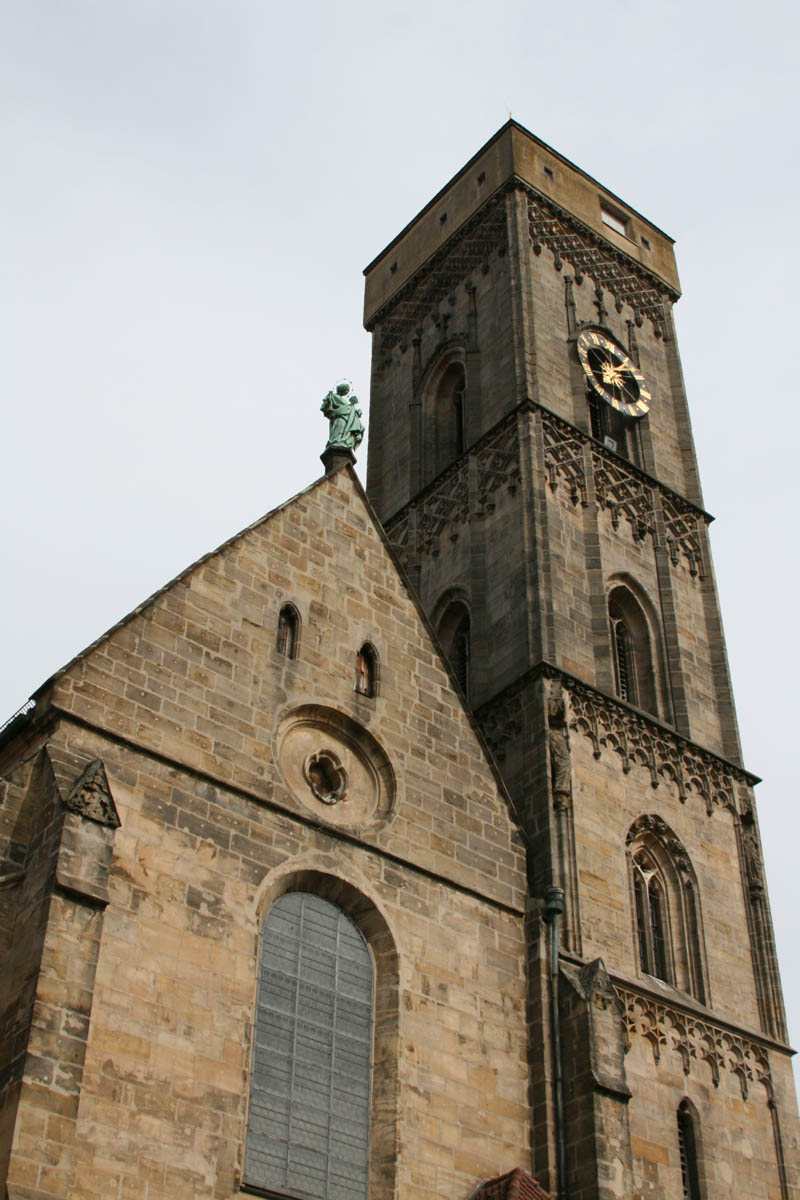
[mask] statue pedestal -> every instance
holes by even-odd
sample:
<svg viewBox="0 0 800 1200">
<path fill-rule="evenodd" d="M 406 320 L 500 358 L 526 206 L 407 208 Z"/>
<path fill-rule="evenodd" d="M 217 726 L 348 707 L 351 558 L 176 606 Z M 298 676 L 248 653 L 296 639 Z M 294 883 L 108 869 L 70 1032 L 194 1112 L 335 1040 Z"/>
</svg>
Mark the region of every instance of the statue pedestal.
<svg viewBox="0 0 800 1200">
<path fill-rule="evenodd" d="M 322 462 L 325 468 L 326 475 L 333 474 L 347 464 L 355 465 L 356 461 L 356 457 L 353 451 L 348 448 L 342 447 L 327 447 L 320 456 Z"/>
</svg>

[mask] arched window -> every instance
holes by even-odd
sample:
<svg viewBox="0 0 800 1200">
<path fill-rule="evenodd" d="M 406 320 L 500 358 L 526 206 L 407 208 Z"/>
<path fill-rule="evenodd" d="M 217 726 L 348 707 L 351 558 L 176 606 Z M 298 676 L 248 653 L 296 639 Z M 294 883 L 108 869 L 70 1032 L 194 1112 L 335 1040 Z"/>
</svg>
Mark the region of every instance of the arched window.
<svg viewBox="0 0 800 1200">
<path fill-rule="evenodd" d="M 640 966 L 644 972 L 667 982 L 671 982 L 667 960 L 668 932 L 667 934 L 664 888 L 654 861 L 645 849 L 640 849 L 634 857 L 633 864 Z"/>
<path fill-rule="evenodd" d="M 378 661 L 377 654 L 373 646 L 367 642 L 362 645 L 356 656 L 355 690 L 358 694 L 373 698 L 377 693 L 377 667 Z"/>
<path fill-rule="evenodd" d="M 700 913 L 696 878 L 689 858 L 680 842 L 660 817 L 650 814 L 637 819 L 626 838 L 630 866 L 635 937 L 639 968 L 643 973 L 662 980 L 689 993 L 703 1003 L 707 1003 L 707 988 Z"/>
<path fill-rule="evenodd" d="M 658 689 L 650 626 L 642 606 L 629 588 L 623 585 L 617 585 L 610 591 L 608 609 L 615 689 L 620 698 L 654 715 L 659 716 Z"/>
<path fill-rule="evenodd" d="M 696 1123 L 696 1117 L 692 1112 L 688 1100 L 683 1100 L 677 1110 L 678 1145 L 683 1189 L 683 1200 L 701 1200 L 698 1142 Z"/>
<path fill-rule="evenodd" d="M 429 406 L 428 429 L 429 446 L 428 450 L 431 460 L 430 478 L 438 474 L 464 453 L 466 447 L 465 372 L 461 362 L 451 362 L 439 376 Z"/>
<path fill-rule="evenodd" d="M 470 654 L 470 616 L 465 604 L 460 601 L 454 601 L 446 609 L 438 624 L 438 633 L 446 654 L 456 678 L 465 696 L 469 694 Z"/>
<path fill-rule="evenodd" d="M 361 931 L 343 911 L 328 900 L 304 891 L 282 895 L 270 908 L 262 929 L 250 1091 L 244 1183 L 264 1194 L 299 1200 L 366 1200 L 368 1195 L 371 1057 L 372 1053 L 374 972 L 369 949 Z"/>
<path fill-rule="evenodd" d="M 291 604 L 286 604 L 281 609 L 279 614 L 276 646 L 278 653 L 288 658 L 295 658 L 299 639 L 299 615 L 295 607 Z"/>
</svg>

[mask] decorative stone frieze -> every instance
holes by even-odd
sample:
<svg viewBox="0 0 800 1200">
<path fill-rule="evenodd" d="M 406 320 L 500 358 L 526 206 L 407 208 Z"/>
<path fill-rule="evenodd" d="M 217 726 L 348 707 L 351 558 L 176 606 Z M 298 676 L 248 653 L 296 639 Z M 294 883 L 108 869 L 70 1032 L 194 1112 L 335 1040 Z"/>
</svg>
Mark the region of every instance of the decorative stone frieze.
<svg viewBox="0 0 800 1200">
<path fill-rule="evenodd" d="M 705 1062 L 709 1067 L 714 1085 L 719 1086 L 721 1072 L 728 1071 L 738 1078 L 743 1099 L 747 1099 L 752 1082 L 764 1084 L 767 1099 L 772 1100 L 772 1082 L 768 1051 L 757 1042 L 713 1022 L 672 1006 L 652 996 L 633 991 L 617 983 L 615 990 L 623 1006 L 625 1027 L 629 1038 L 639 1035 L 650 1043 L 656 1062 L 660 1061 L 663 1050 L 676 1050 L 682 1058 L 684 1074 L 689 1075 L 698 1063 Z"/>
<path fill-rule="evenodd" d="M 663 306 L 665 301 L 679 298 L 662 281 L 635 261 L 613 247 L 588 227 L 547 198 L 527 188 L 528 195 L 528 214 L 531 243 L 534 253 L 538 255 L 546 245 L 552 253 L 555 269 L 560 270 L 565 259 L 572 264 L 576 282 L 581 283 L 583 275 L 589 275 L 598 287 L 608 291 L 614 296 L 618 312 L 626 304 L 632 308 L 638 325 L 645 316 L 650 319 L 657 337 L 666 337 L 667 329 Z"/>
<path fill-rule="evenodd" d="M 477 713 L 484 736 L 496 760 L 501 763 L 505 757 L 507 744 L 514 738 L 522 735 L 524 727 L 524 717 L 523 706 L 526 681 L 526 676 L 500 694 L 481 708 Z"/>
<path fill-rule="evenodd" d="M 735 781 L 754 782 L 746 773 L 625 705 L 577 681 L 564 677 L 564 684 L 569 692 L 571 716 L 570 727 L 590 738 L 595 758 L 600 758 L 603 746 L 620 755 L 623 772 L 627 773 L 635 763 L 649 770 L 652 788 L 657 788 L 665 779 L 676 787 L 680 801 L 684 804 L 690 791 L 702 798 L 710 815 L 716 805 L 735 811 Z"/>
<path fill-rule="evenodd" d="M 513 496 L 520 482 L 520 465 L 515 413 L 486 437 L 479 442 L 474 452 L 477 461 L 478 503 L 479 514 L 490 512 L 495 508 L 494 494 L 504 486 Z"/>
<path fill-rule="evenodd" d="M 673 493 L 662 492 L 661 499 L 664 520 L 666 545 L 672 565 L 677 567 L 682 555 L 686 560 L 690 574 L 694 577 L 703 578 L 703 561 L 700 534 L 702 516 L 687 502 Z"/>
<path fill-rule="evenodd" d="M 465 455 L 434 480 L 411 505 L 405 506 L 386 526 L 387 535 L 403 564 L 407 565 L 411 553 L 437 555 L 442 536 L 457 539 L 460 527 L 466 523 L 470 515 L 469 462 L 475 460 L 477 467 L 477 495 L 474 499 L 475 516 L 485 516 L 495 508 L 497 490 L 505 486 L 512 494 L 519 485 L 520 473 L 515 411 L 497 425 Z"/>
<path fill-rule="evenodd" d="M 625 518 L 629 524 L 635 541 L 643 540 L 647 535 L 654 536 L 653 492 L 650 486 L 634 471 L 593 446 L 592 457 L 596 497 L 599 507 L 609 513 L 613 528 L 618 530 L 621 517 Z"/>
<path fill-rule="evenodd" d="M 673 568 L 684 558 L 692 577 L 703 580 L 701 529 L 708 516 L 682 497 L 650 478 L 647 474 L 608 451 L 585 433 L 547 410 L 541 409 L 546 471 L 550 489 L 555 495 L 562 484 L 570 504 L 585 506 L 587 490 L 584 447 L 590 443 L 595 492 L 599 507 L 610 514 L 613 529 L 619 530 L 622 517 L 627 522 L 635 541 L 639 541 L 649 535 L 656 541 L 655 514 L 655 496 L 659 497 L 664 519 L 666 545 Z"/>
<path fill-rule="evenodd" d="M 544 410 L 542 420 L 545 465 L 550 489 L 555 494 L 561 481 L 566 489 L 566 493 L 573 505 L 581 504 L 584 508 L 587 504 L 583 449 L 585 440 L 577 429 Z"/>
<path fill-rule="evenodd" d="M 414 330 L 421 326 L 427 317 L 440 322 L 439 305 L 461 285 L 467 282 L 472 274 L 486 266 L 491 255 L 498 251 L 506 253 L 507 235 L 504 199 L 502 195 L 492 200 L 459 229 L 456 233 L 371 319 L 367 330 L 381 329 L 381 349 L 384 354 L 390 353 L 395 346 L 406 347 Z"/>
</svg>

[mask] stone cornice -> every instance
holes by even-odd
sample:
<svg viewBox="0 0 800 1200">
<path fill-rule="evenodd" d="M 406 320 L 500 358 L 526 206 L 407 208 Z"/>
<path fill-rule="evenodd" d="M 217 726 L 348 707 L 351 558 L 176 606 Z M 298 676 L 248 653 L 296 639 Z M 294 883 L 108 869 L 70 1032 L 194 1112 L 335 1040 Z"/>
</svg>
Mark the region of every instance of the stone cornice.
<svg viewBox="0 0 800 1200">
<path fill-rule="evenodd" d="M 518 176 L 512 176 L 425 262 L 369 318 L 365 326 L 370 333 L 379 325 L 384 325 L 381 348 L 386 353 L 399 343 L 404 348 L 411 332 L 457 286 L 475 269 L 483 266 L 492 250 L 508 247 L 503 197 L 511 191 L 521 191 L 528 199 L 532 250 L 538 255 L 545 244 L 553 251 L 555 268 L 559 270 L 564 259 L 572 263 L 578 282 L 584 273 L 613 294 L 619 310 L 628 303 L 640 325 L 644 315 L 650 318 L 659 337 L 665 334 L 665 323 L 660 307 L 663 300 L 676 301 L 681 293 L 634 258 L 612 244 L 571 213 Z M 421 287 L 422 295 L 414 296 Z"/>
<path fill-rule="evenodd" d="M 680 293 L 634 258 L 613 245 L 584 223 L 526 182 L 517 178 L 514 185 L 527 195 L 530 237 L 534 254 L 539 255 L 545 244 L 552 251 L 554 268 L 560 271 L 565 259 L 574 267 L 576 282 L 580 284 L 585 273 L 599 286 L 614 295 L 617 311 L 621 312 L 625 303 L 632 308 L 638 326 L 646 316 L 651 320 L 657 337 L 666 337 L 667 330 L 663 307 L 663 300 L 676 301 Z"/>
<path fill-rule="evenodd" d="M 505 252 L 507 248 L 507 233 L 504 196 L 509 189 L 507 185 L 500 189 L 468 220 L 371 316 L 365 326 L 369 332 L 382 325 L 380 348 L 383 353 L 388 353 L 399 343 L 404 350 L 411 335 L 427 316 L 436 317 L 439 304 L 476 269 L 488 268 L 488 259 L 493 251 Z"/>
</svg>

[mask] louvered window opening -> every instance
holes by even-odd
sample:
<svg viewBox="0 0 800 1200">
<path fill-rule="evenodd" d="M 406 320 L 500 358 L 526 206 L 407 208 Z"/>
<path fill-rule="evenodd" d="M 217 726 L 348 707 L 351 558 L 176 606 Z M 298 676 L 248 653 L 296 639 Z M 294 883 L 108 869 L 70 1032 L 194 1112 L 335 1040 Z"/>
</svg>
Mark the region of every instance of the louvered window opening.
<svg viewBox="0 0 800 1200">
<path fill-rule="evenodd" d="M 683 1190 L 683 1200 L 700 1200 L 700 1194 L 695 1135 L 693 1118 L 684 1103 L 679 1107 L 677 1115 L 679 1150 Z"/>
<path fill-rule="evenodd" d="M 636 703 L 636 693 L 629 634 L 624 621 L 620 618 L 613 618 L 612 623 L 617 674 L 617 685 L 619 697 L 631 703 Z"/>
<path fill-rule="evenodd" d="M 278 899 L 269 911 L 262 931 L 244 1183 L 263 1195 L 302 1200 L 366 1200 L 368 1193 L 369 1126 L 373 1000 L 373 968 L 367 944 L 354 923 L 335 905 L 310 893 L 290 893 Z"/>
</svg>

